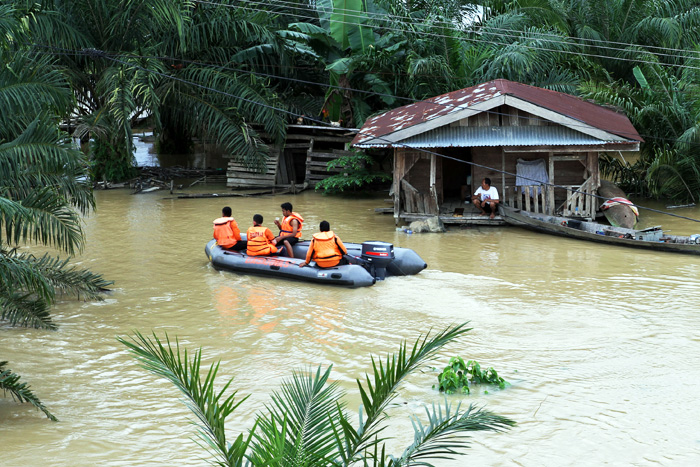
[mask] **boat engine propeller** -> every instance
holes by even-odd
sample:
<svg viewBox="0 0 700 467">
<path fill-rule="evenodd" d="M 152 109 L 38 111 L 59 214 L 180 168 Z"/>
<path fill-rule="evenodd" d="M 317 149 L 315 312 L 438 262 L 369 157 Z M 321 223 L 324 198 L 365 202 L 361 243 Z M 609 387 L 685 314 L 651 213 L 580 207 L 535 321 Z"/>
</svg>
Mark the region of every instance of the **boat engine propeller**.
<svg viewBox="0 0 700 467">
<path fill-rule="evenodd" d="M 378 280 L 385 280 L 387 273 L 386 267 L 395 259 L 393 244 L 377 241 L 370 241 L 362 243 L 361 256 L 361 263 L 368 271 L 372 276 Z"/>
</svg>

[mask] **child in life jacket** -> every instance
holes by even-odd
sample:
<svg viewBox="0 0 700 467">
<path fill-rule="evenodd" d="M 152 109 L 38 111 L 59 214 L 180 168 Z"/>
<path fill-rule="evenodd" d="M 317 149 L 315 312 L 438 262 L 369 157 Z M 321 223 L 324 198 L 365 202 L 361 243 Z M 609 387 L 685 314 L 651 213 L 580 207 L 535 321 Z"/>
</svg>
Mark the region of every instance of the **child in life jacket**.
<svg viewBox="0 0 700 467">
<path fill-rule="evenodd" d="M 236 221 L 232 216 L 232 212 L 231 208 L 227 206 L 222 209 L 222 217 L 218 218 L 213 221 L 214 227 L 213 238 L 216 240 L 217 244 L 223 248 L 238 251 L 246 249 L 246 242 L 241 239 L 240 231 Z"/>
<path fill-rule="evenodd" d="M 306 257 L 305 261 L 300 264 L 300 268 L 308 265 L 312 259 L 316 261 L 316 265 L 321 268 L 328 268 L 347 263 L 343 256 L 347 254 L 347 250 L 340 238 L 335 235 L 330 229 L 330 224 L 325 220 L 320 223 L 320 232 L 313 235 Z"/>
<path fill-rule="evenodd" d="M 261 225 L 263 221 L 263 216 L 259 214 L 255 214 L 253 218 L 253 226 L 247 230 L 247 254 L 251 256 L 262 256 L 277 253 L 276 240 L 270 229 Z"/>
</svg>

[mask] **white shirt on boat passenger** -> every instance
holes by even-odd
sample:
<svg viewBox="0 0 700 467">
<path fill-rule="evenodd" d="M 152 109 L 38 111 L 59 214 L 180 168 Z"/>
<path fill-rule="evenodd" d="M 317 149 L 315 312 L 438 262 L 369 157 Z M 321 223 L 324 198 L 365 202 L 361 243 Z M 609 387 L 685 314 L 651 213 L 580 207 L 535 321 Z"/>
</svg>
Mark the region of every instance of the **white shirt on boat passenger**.
<svg viewBox="0 0 700 467">
<path fill-rule="evenodd" d="M 481 201 L 484 201 L 489 199 L 498 200 L 498 192 L 495 186 L 490 186 L 488 190 L 484 190 L 480 185 L 475 192 L 473 196 L 479 196 Z"/>
</svg>

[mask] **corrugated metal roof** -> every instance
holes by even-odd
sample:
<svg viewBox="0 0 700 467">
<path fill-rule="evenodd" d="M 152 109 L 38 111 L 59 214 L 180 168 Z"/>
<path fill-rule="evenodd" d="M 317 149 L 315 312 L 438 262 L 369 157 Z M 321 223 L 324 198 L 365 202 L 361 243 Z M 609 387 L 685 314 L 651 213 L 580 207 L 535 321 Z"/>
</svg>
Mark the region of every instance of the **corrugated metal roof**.
<svg viewBox="0 0 700 467">
<path fill-rule="evenodd" d="M 499 79 L 468 88 L 455 91 L 419 102 L 400 107 L 368 119 L 351 144 L 358 145 L 428 121 L 452 113 L 459 112 L 477 104 L 488 101 L 502 95 L 510 95 L 573 119 L 595 128 L 620 136 L 625 139 L 637 142 L 643 141 L 627 117 L 608 108 L 562 93 L 506 80 Z M 381 145 L 380 141 L 374 142 Z"/>
<path fill-rule="evenodd" d="M 619 144 L 629 142 L 622 137 L 617 141 L 604 141 L 562 126 L 530 126 L 508 127 L 471 127 L 445 126 L 408 138 L 394 145 L 398 147 L 425 148 L 450 147 L 518 146 L 579 145 Z M 394 147 L 387 143 L 376 143 L 364 144 L 360 143 L 354 146 L 361 148 L 376 147 Z"/>
</svg>

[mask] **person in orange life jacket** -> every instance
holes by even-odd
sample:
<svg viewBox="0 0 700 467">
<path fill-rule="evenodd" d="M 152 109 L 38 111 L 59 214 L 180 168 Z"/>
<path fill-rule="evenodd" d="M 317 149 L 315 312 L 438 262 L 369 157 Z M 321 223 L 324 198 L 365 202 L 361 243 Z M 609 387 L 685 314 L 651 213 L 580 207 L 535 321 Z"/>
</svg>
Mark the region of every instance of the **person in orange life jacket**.
<svg viewBox="0 0 700 467">
<path fill-rule="evenodd" d="M 230 207 L 224 207 L 222 210 L 222 217 L 218 218 L 213 221 L 214 227 L 213 238 L 216 240 L 217 244 L 223 248 L 238 251 L 246 249 L 246 242 L 241 239 L 239 228 L 234 218 L 232 216 L 232 211 Z"/>
<path fill-rule="evenodd" d="M 276 239 L 278 245 L 283 243 L 287 257 L 294 257 L 293 251 L 293 247 L 298 242 L 301 237 L 303 218 L 297 213 L 293 211 L 293 207 L 291 203 L 286 202 L 281 205 L 283 217 L 282 222 L 277 219 L 275 221 L 276 226 L 280 229 L 279 235 Z"/>
<path fill-rule="evenodd" d="M 247 254 L 251 256 L 262 256 L 277 253 L 276 241 L 274 235 L 269 228 L 262 226 L 263 216 L 259 214 L 255 214 L 253 217 L 253 226 L 247 230 Z"/>
<path fill-rule="evenodd" d="M 313 258 L 316 262 L 316 265 L 321 268 L 328 268 L 347 263 L 347 260 L 342 256 L 347 254 L 347 250 L 340 238 L 335 235 L 333 231 L 330 231 L 330 224 L 325 220 L 320 223 L 320 232 L 313 235 L 307 254 L 305 261 L 300 264 L 300 268 L 308 265 Z"/>
</svg>

